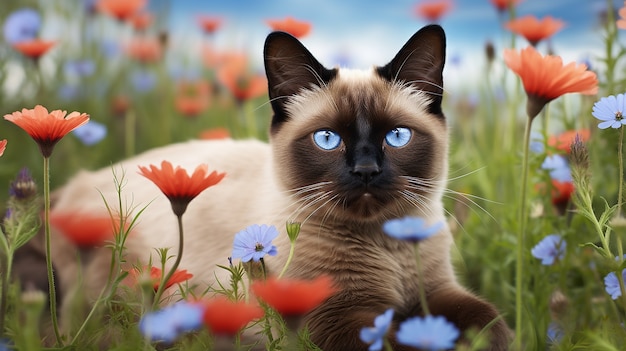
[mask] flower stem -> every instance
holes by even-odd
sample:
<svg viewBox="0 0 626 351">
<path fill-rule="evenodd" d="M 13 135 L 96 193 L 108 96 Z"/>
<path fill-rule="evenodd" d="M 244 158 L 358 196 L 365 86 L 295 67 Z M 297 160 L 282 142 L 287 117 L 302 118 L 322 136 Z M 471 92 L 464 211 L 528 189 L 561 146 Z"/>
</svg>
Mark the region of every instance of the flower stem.
<svg viewBox="0 0 626 351">
<path fill-rule="evenodd" d="M 183 232 L 182 213 L 181 215 L 177 215 L 179 235 L 179 244 L 177 256 L 173 266 L 170 269 L 165 277 L 161 281 L 157 290 L 153 304 L 153 309 L 156 309 L 159 303 L 161 297 L 165 289 L 165 286 L 177 269 L 182 259 L 184 239 Z"/>
<path fill-rule="evenodd" d="M 125 123 L 125 129 L 124 133 L 125 137 L 125 153 L 126 157 L 134 156 L 135 150 L 135 129 L 136 117 L 134 109 L 130 109 L 126 112 L 124 121 Z"/>
<path fill-rule="evenodd" d="M 623 163 L 623 148 L 624 128 L 620 128 L 618 144 L 618 152 L 619 174 L 618 192 L 617 205 L 616 216 L 620 217 L 622 216 L 621 207 L 622 209 L 623 195 L 624 174 Z M 621 246 L 619 249 L 621 250 Z"/>
<path fill-rule="evenodd" d="M 429 312 L 428 304 L 425 292 L 424 284 L 423 273 L 421 269 L 421 258 L 419 250 L 419 244 L 415 244 L 415 249 L 416 263 L 418 275 L 419 293 L 420 302 L 424 315 L 430 315 L 430 310 Z"/>
<path fill-rule="evenodd" d="M 0 233 L 3 237 L 0 240 L 5 245 L 0 251 L 0 257 L 2 257 L 2 251 L 6 252 L 6 261 L 4 267 L 0 266 L 4 271 L 0 283 L 0 340 L 4 338 L 5 332 L 5 322 L 9 287 L 9 278 L 11 273 L 13 257 L 13 249 L 9 247 L 7 240 L 3 233 Z"/>
<path fill-rule="evenodd" d="M 283 268 L 278 277 L 280 279 L 286 272 L 293 258 L 295 250 L 295 241 L 292 240 L 290 244 L 290 248 L 287 260 Z"/>
<path fill-rule="evenodd" d="M 56 344 L 60 346 L 62 341 L 58 325 L 56 302 L 56 291 L 54 281 L 54 277 L 51 257 L 50 230 L 50 196 L 49 163 L 49 157 L 43 157 L 44 162 L 43 166 L 44 170 L 43 178 L 44 204 L 44 209 L 45 251 L 49 290 L 49 299 L 51 320 L 56 340 Z"/>
<path fill-rule="evenodd" d="M 515 331 L 515 338 L 513 348 L 515 350 L 522 350 L 522 305 L 523 279 L 523 262 L 525 250 L 525 235 L 527 218 L 526 213 L 528 168 L 530 135 L 533 118 L 529 117 L 526 121 L 524 136 L 522 167 L 519 218 L 519 230 L 517 234 L 516 271 L 516 277 L 515 302 L 516 308 Z"/>
</svg>

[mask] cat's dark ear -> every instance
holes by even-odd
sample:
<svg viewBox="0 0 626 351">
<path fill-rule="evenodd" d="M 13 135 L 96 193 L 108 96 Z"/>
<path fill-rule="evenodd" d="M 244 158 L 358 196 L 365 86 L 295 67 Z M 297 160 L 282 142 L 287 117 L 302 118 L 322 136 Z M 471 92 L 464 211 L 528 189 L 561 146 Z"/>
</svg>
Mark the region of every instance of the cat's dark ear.
<svg viewBox="0 0 626 351">
<path fill-rule="evenodd" d="M 336 69 L 330 70 L 325 68 L 303 45 L 300 41 L 288 33 L 280 32 L 273 32 L 266 38 L 264 49 L 264 60 L 265 70 L 268 80 L 269 96 L 274 112 L 272 120 L 272 131 L 288 118 L 285 109 L 285 104 L 289 97 L 299 93 L 304 89 L 310 89 L 316 86 L 323 86 L 336 76 Z"/>
<path fill-rule="evenodd" d="M 431 96 L 432 101 L 428 111 L 434 114 L 441 115 L 441 103 L 443 92 L 443 69 L 445 61 L 445 56 L 446 40 L 444 30 L 438 25 L 430 25 L 422 28 L 410 38 L 393 59 L 387 65 L 377 68 L 378 74 L 390 81 L 399 81 L 426 92 Z"/>
</svg>

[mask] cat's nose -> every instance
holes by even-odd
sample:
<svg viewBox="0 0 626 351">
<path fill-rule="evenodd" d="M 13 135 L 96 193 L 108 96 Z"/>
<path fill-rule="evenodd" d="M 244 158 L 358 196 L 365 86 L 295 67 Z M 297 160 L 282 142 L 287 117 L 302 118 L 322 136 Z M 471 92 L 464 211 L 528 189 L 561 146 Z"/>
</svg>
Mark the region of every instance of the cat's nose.
<svg viewBox="0 0 626 351">
<path fill-rule="evenodd" d="M 375 176 L 381 173 L 380 167 L 375 163 L 366 163 L 360 164 L 355 165 L 351 171 L 351 174 L 360 178 L 366 184 L 370 183 Z"/>
</svg>

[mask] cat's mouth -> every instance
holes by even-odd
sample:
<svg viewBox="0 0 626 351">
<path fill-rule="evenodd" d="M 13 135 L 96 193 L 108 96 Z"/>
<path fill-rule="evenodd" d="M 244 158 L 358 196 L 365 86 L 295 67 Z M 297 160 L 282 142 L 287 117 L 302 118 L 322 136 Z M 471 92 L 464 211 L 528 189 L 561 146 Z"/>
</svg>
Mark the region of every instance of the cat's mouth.
<svg viewBox="0 0 626 351">
<path fill-rule="evenodd" d="M 388 205 L 391 199 L 387 196 L 381 196 L 374 188 L 367 188 L 360 191 L 353 191 L 345 200 L 345 209 L 352 214 L 365 219 L 375 217 Z"/>
</svg>

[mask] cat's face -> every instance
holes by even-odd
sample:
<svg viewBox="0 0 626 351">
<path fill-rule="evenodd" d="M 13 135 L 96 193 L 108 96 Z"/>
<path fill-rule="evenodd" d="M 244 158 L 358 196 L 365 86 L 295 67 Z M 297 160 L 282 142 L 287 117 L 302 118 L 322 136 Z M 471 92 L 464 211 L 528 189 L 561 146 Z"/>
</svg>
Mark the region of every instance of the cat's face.
<svg viewBox="0 0 626 351">
<path fill-rule="evenodd" d="M 445 39 L 441 27 L 431 26 L 423 29 L 412 37 L 389 64 L 367 72 L 342 69 L 327 70 L 295 39 L 283 33 L 274 33 L 267 38 L 265 54 L 270 93 L 275 114 L 272 123 L 271 137 L 279 179 L 293 196 L 295 215 L 301 212 L 305 216 L 315 211 L 319 216 L 339 216 L 343 219 L 357 221 L 374 221 L 406 215 L 417 208 L 427 217 L 431 201 L 439 201 L 447 167 L 447 134 L 445 120 L 441 111 L 442 75 L 445 47 Z"/>
</svg>

